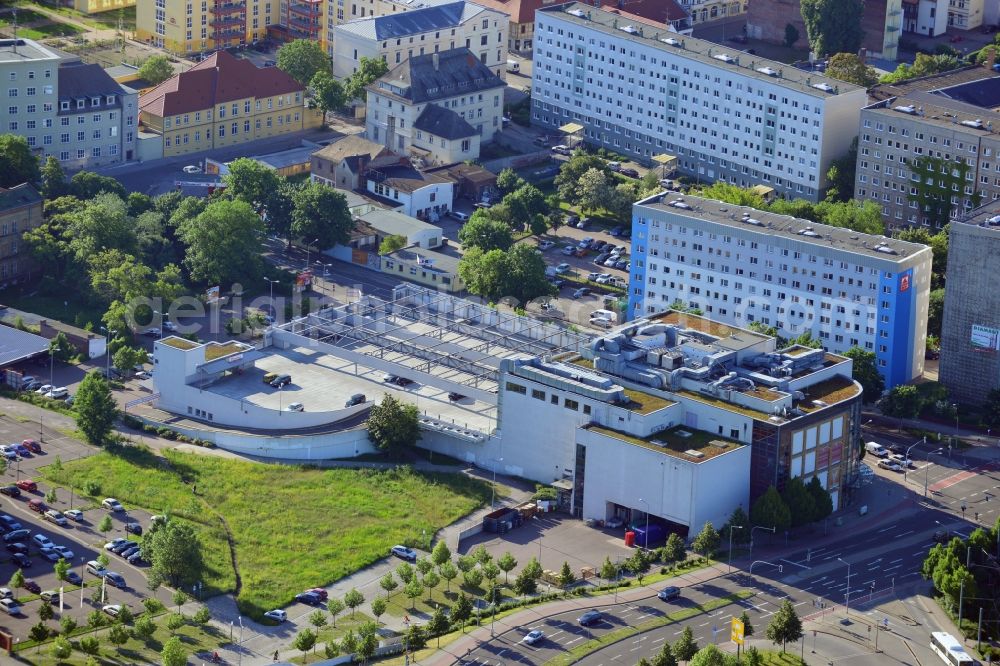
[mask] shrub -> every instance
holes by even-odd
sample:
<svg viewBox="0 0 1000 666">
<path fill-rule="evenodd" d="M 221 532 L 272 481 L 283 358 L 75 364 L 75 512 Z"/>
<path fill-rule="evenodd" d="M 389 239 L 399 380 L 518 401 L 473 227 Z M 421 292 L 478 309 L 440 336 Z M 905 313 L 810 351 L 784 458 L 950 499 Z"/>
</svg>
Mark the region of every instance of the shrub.
<svg viewBox="0 0 1000 666">
<path fill-rule="evenodd" d="M 89 480 L 84 483 L 84 490 L 85 494 L 92 496 L 99 496 L 101 493 L 102 487 L 97 481 Z"/>
</svg>

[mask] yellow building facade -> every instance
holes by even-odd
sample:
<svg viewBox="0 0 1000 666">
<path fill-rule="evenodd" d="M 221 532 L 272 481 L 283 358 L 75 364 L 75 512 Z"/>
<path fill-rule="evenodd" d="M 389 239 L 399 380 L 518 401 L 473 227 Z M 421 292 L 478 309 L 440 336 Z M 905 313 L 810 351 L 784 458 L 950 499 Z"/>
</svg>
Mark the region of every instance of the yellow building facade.
<svg viewBox="0 0 1000 666">
<path fill-rule="evenodd" d="M 172 157 L 240 144 L 292 133 L 320 126 L 323 120 L 322 113 L 305 105 L 305 89 L 278 68 L 258 68 L 248 61 L 236 58 L 220 51 L 190 70 L 174 77 L 140 97 L 140 122 L 143 129 L 162 136 L 164 158 Z"/>
<path fill-rule="evenodd" d="M 268 26 L 279 24 L 279 0 L 144 0 L 137 4 L 135 38 L 177 55 L 187 56 L 217 49 L 253 43 L 266 37 Z M 92 2 L 100 2 L 105 0 L 88 0 Z"/>
<path fill-rule="evenodd" d="M 74 0 L 73 6 L 76 11 L 87 14 L 99 13 L 133 6 L 137 5 L 136 0 Z"/>
</svg>

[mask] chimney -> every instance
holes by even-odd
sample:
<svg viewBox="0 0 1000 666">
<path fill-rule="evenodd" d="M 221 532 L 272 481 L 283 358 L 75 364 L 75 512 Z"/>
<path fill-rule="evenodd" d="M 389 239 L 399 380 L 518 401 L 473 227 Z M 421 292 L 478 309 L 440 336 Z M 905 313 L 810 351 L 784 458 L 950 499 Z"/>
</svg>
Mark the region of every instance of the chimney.
<svg viewBox="0 0 1000 666">
<path fill-rule="evenodd" d="M 989 71 L 993 71 L 993 68 L 996 62 L 996 49 L 993 47 L 988 47 L 986 60 L 984 63 L 985 68 Z"/>
<path fill-rule="evenodd" d="M 439 53 L 436 52 L 432 54 L 432 65 L 434 70 L 437 71 L 439 70 Z"/>
</svg>

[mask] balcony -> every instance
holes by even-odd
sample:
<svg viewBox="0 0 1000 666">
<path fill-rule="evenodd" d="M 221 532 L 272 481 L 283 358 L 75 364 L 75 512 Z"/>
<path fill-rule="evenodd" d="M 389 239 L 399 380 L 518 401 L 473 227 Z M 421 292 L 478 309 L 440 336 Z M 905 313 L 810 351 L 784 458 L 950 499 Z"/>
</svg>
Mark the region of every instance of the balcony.
<svg viewBox="0 0 1000 666">
<path fill-rule="evenodd" d="M 245 25 L 241 23 L 238 27 L 227 28 L 215 30 L 213 37 L 215 40 L 220 41 L 241 38 L 245 36 Z"/>
<path fill-rule="evenodd" d="M 230 28 L 236 30 L 241 33 L 245 31 L 246 23 L 245 17 L 235 16 L 227 16 L 213 19 L 208 23 L 215 29 L 217 36 L 221 30 L 222 31 Z"/>
<path fill-rule="evenodd" d="M 216 3 L 208 10 L 215 15 L 224 15 L 238 13 L 244 13 L 246 9 L 245 4 L 228 2 L 226 3 Z"/>
</svg>

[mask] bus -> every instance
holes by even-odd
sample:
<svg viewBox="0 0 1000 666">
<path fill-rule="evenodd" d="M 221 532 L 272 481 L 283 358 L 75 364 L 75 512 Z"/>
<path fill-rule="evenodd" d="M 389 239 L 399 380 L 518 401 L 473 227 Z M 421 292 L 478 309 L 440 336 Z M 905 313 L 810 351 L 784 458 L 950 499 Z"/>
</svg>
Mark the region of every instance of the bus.
<svg viewBox="0 0 1000 666">
<path fill-rule="evenodd" d="M 933 632 L 931 635 L 931 648 L 944 662 L 950 666 L 974 666 L 977 662 L 965 652 L 963 645 L 951 635 L 944 632 Z"/>
</svg>

